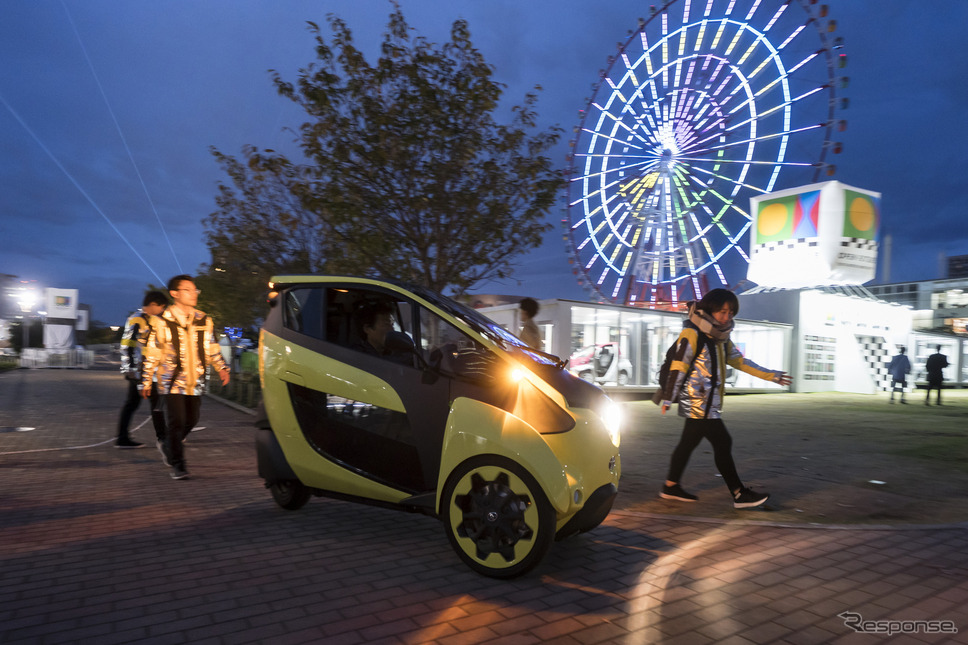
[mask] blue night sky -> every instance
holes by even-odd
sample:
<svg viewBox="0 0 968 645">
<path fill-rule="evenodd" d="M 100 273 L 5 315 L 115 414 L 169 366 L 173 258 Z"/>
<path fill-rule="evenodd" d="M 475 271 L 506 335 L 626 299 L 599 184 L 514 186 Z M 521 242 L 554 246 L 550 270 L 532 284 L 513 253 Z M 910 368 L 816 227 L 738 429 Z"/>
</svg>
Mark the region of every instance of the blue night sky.
<svg viewBox="0 0 968 645">
<path fill-rule="evenodd" d="M 194 273 L 208 258 L 201 221 L 214 209 L 215 182 L 224 179 L 208 147 L 236 156 L 245 144 L 287 150 L 293 144 L 283 127 L 302 124 L 304 115 L 273 91 L 268 71 L 274 68 L 290 79 L 314 58 L 306 21 L 323 22 L 330 11 L 344 18 L 372 62 L 391 7 L 385 0 L 170 0 L 7 0 L 0 5 L 0 227 L 0 271 L 45 287 L 78 288 L 94 319 L 117 325 L 136 305 L 147 282 L 161 283 L 178 272 Z M 968 227 L 965 223 L 968 92 L 968 0 L 828 0 L 848 57 L 848 129 L 837 135 L 843 146 L 833 180 L 882 193 L 882 232 L 893 236 L 892 282 L 943 277 L 938 256 L 968 254 Z M 467 19 L 473 39 L 506 87 L 507 105 L 515 103 L 535 84 L 543 86 L 537 109 L 544 125 L 558 124 L 566 130 L 554 157 L 563 168 L 570 133 L 605 61 L 648 10 L 648 3 L 625 0 L 400 0 L 405 16 L 418 33 L 435 42 L 446 41 L 453 19 Z M 480 286 L 476 291 L 580 299 L 585 298 L 570 269 L 560 228 L 554 228 L 542 248 L 520 260 L 515 281 Z M 563 211 L 556 208 L 550 219 L 557 224 Z"/>
</svg>

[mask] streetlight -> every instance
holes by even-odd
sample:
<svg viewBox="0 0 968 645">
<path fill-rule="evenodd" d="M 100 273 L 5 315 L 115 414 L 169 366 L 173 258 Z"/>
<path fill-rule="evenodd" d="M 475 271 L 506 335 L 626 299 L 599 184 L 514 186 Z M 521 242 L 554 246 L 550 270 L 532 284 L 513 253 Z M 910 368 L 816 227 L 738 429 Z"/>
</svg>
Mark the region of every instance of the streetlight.
<svg viewBox="0 0 968 645">
<path fill-rule="evenodd" d="M 36 301 L 35 294 L 31 291 L 24 290 L 21 294 L 18 304 L 19 304 L 22 314 L 21 318 L 22 322 L 22 336 L 23 340 L 21 350 L 21 355 L 23 355 L 24 351 L 28 346 L 29 342 L 29 338 L 28 319 L 31 312 Z"/>
</svg>

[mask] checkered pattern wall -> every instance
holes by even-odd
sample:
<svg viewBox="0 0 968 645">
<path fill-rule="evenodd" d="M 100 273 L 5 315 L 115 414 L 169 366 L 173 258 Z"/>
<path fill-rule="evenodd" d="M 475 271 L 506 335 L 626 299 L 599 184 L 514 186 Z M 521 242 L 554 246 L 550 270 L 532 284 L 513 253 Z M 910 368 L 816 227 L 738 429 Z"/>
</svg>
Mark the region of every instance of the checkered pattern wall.
<svg viewBox="0 0 968 645">
<path fill-rule="evenodd" d="M 819 246 L 819 240 L 815 237 L 809 239 L 805 238 L 789 239 L 768 242 L 755 246 L 752 251 L 754 254 L 761 253 L 770 253 L 779 251 L 783 252 L 803 247 L 814 248 Z"/>
<path fill-rule="evenodd" d="M 883 391 L 890 391 L 891 378 L 888 372 L 888 366 L 892 357 L 890 346 L 883 336 L 859 335 L 855 335 L 858 348 L 871 371 L 877 388 Z"/>
<path fill-rule="evenodd" d="M 842 238 L 840 245 L 843 248 L 851 248 L 874 252 L 878 251 L 878 242 L 874 240 L 859 238 Z"/>
</svg>

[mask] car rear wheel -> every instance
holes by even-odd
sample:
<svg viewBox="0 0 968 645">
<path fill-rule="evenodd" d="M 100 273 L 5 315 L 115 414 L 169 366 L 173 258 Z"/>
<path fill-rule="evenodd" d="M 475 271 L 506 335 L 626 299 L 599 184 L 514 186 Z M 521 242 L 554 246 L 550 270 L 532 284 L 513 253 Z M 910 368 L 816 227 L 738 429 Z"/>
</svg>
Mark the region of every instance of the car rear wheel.
<svg viewBox="0 0 968 645">
<path fill-rule="evenodd" d="M 481 574 L 496 578 L 511 578 L 525 573 L 538 564 L 547 552 L 554 539 L 556 516 L 553 508 L 534 477 L 518 464 L 504 457 L 483 455 L 465 461 L 453 471 L 444 489 L 442 515 L 449 541 L 460 558 L 472 569 Z"/>
<path fill-rule="evenodd" d="M 307 487 L 297 480 L 280 480 L 270 485 L 269 488 L 274 499 L 279 506 L 288 510 L 296 510 L 304 506 L 309 500 L 311 496 L 311 492 Z"/>
</svg>

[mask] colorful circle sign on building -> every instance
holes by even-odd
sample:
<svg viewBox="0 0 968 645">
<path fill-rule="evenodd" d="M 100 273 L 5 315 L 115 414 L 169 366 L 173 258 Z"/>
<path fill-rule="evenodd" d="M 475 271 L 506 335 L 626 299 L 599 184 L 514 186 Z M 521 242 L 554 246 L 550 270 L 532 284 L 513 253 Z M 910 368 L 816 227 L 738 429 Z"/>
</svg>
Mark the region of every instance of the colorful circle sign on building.
<svg viewBox="0 0 968 645">
<path fill-rule="evenodd" d="M 874 278 L 876 269 L 880 212 L 880 194 L 846 186 L 835 180 L 767 194 L 750 199 L 755 223 L 751 243 L 748 279 L 763 287 L 802 288 L 822 285 L 861 284 Z"/>
</svg>

